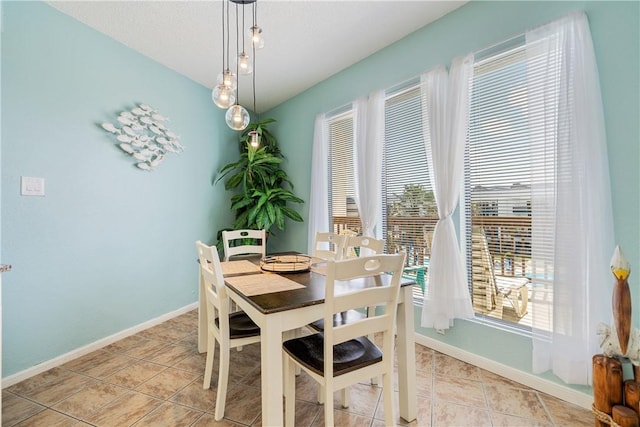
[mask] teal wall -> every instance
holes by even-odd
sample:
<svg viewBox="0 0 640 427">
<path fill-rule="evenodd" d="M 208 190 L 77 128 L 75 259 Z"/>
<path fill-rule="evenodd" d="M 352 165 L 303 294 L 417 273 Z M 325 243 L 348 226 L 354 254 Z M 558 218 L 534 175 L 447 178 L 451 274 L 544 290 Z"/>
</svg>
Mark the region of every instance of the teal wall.
<svg viewBox="0 0 640 427">
<path fill-rule="evenodd" d="M 223 113 L 210 102 L 210 91 L 39 2 L 2 2 L 1 66 L 0 227 L 2 262 L 13 264 L 14 270 L 3 277 L 3 376 L 10 375 L 196 301 L 197 279 L 193 241 L 199 238 L 213 243 L 216 230 L 232 223 L 227 194 L 218 186 L 213 188 L 209 181 L 219 167 L 238 157 L 235 137 L 224 124 Z M 475 51 L 582 7 L 589 15 L 601 77 L 611 168 L 616 237 L 631 262 L 635 325 L 640 325 L 639 279 L 640 275 L 639 172 L 639 4 L 635 2 L 472 2 L 262 115 L 279 119 L 273 128 L 288 159 L 284 165 L 301 197 L 308 201 L 314 117 L 318 113 L 325 112 L 379 88 L 386 88 L 439 64 L 449 64 L 454 56 Z M 98 125 L 140 102 L 150 104 L 172 119 L 168 126 L 181 136 L 186 152 L 168 157 L 155 172 L 141 172 Z M 524 371 L 530 371 L 530 340 L 470 322 L 456 321 L 456 327 L 443 336 L 418 328 L 421 333 Z M 306 223 L 288 222 L 287 231 L 270 240 L 270 250 L 306 250 Z M 19 195 L 20 176 L 38 176 L 46 179 L 46 197 L 23 197 Z"/>
<path fill-rule="evenodd" d="M 294 182 L 301 198 L 309 200 L 309 190 L 314 118 L 319 113 L 328 111 L 375 90 L 392 86 L 439 64 L 450 64 L 453 57 L 477 51 L 560 17 L 573 10 L 582 9 L 588 14 L 599 68 L 608 140 L 608 149 L 611 174 L 616 239 L 631 262 L 633 271 L 630 280 L 635 308 L 634 323 L 640 327 L 640 228 L 639 213 L 640 155 L 639 106 L 640 2 L 478 2 L 474 1 L 328 79 L 263 115 L 278 119 L 276 131 L 283 151 L 290 159 L 284 166 Z M 531 340 L 519 335 L 503 332 L 472 322 L 456 321 L 456 326 L 443 336 L 418 327 L 419 332 L 452 345 L 527 372 L 531 370 Z M 291 224 L 279 248 L 306 251 L 306 224 Z"/>
<path fill-rule="evenodd" d="M 40 2 L 3 2 L 2 55 L 1 187 L 2 261 L 13 265 L 13 271 L 3 276 L 3 373 L 4 377 L 197 301 L 197 268 L 194 240 L 214 242 L 216 229 L 232 224 L 227 194 L 210 183 L 216 169 L 238 155 L 235 137 L 224 123 L 223 112 L 212 104 L 209 90 L 170 70 Z M 185 152 L 169 155 L 156 171 L 146 172 L 133 167 L 133 159 L 116 147 L 114 138 L 98 126 L 105 121 L 113 123 L 118 113 L 139 103 L 149 104 L 171 119 L 167 126 L 181 137 Z M 46 197 L 22 197 L 19 192 L 21 175 L 45 178 Z"/>
</svg>

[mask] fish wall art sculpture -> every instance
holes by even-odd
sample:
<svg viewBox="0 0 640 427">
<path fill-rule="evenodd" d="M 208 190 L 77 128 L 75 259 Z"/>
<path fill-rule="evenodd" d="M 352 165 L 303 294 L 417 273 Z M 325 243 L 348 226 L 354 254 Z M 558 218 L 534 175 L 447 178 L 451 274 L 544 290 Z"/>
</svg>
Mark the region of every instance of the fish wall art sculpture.
<svg viewBox="0 0 640 427">
<path fill-rule="evenodd" d="M 167 128 L 165 124 L 169 119 L 161 114 L 155 109 L 145 104 L 140 104 L 131 110 L 121 112 L 116 119 L 118 125 L 106 122 L 100 126 L 105 130 L 116 136 L 119 148 L 138 161 L 135 165 L 142 170 L 153 171 L 165 158 L 170 153 L 178 154 L 185 149 L 180 142 L 180 137 Z"/>
</svg>

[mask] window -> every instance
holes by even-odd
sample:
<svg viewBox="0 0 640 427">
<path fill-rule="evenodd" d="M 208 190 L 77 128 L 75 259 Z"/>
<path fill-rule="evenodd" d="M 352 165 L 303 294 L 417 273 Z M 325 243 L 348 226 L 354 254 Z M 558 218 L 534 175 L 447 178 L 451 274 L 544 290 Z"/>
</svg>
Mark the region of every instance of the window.
<svg viewBox="0 0 640 427">
<path fill-rule="evenodd" d="M 523 37 L 476 58 L 470 96 L 468 142 L 465 157 L 465 177 L 459 212 L 463 231 L 460 236 L 467 264 L 467 273 L 474 311 L 482 318 L 492 318 L 525 328 L 532 326 L 531 310 L 523 309 L 532 288 L 536 287 L 537 296 L 543 298 L 550 310 L 552 306 L 553 250 L 553 211 L 536 205 L 536 190 L 552 187 L 555 167 L 554 148 L 548 144 L 555 136 L 540 123 L 546 124 L 539 93 L 543 75 L 547 71 L 528 58 Z M 438 218 L 429 165 L 430 155 L 423 136 L 429 131 L 424 112 L 425 107 L 423 87 L 418 78 L 386 90 L 382 188 L 382 221 L 378 226 L 386 242 L 386 253 L 393 253 L 402 250 L 407 252 L 405 275 L 415 278 L 421 286 L 415 288 L 414 296 L 420 300 L 428 290 L 428 271 L 433 233 Z M 334 231 L 360 233 L 362 229 L 354 201 L 354 113 L 351 107 L 328 118 L 330 183 L 329 210 Z M 532 249 L 539 246 L 546 248 L 533 260 Z M 542 329 L 551 327 L 546 325 L 535 325 Z"/>
<path fill-rule="evenodd" d="M 330 225 L 336 233 L 344 233 L 348 230 L 357 234 L 362 230 L 354 197 L 355 193 L 354 168 L 354 124 L 352 109 L 333 116 L 328 120 L 329 144 L 329 199 Z"/>
<path fill-rule="evenodd" d="M 536 71 L 527 60 L 524 40 L 520 39 L 518 44 L 480 58 L 476 58 L 470 103 L 468 144 L 466 158 L 464 203 L 467 256 L 467 268 L 474 310 L 478 314 L 516 323 L 521 326 L 532 326 L 531 313 L 518 313 L 518 308 L 505 300 L 505 293 L 520 286 L 531 287 L 530 279 L 538 274 L 537 283 L 548 282 L 553 270 L 548 262 L 536 263 L 531 260 L 532 216 L 531 206 L 533 186 L 544 177 L 537 158 L 544 153 L 544 140 L 538 135 L 532 134 L 530 126 L 535 106 L 530 103 L 532 82 L 537 78 Z M 553 167 L 553 160 L 548 158 L 547 167 Z M 514 305 L 522 304 L 523 300 L 515 300 Z M 554 246 L 550 240 L 549 248 Z"/>
<path fill-rule="evenodd" d="M 387 91 L 385 105 L 385 134 L 382 187 L 382 221 L 378 226 L 386 242 L 385 252 L 394 253 L 402 250 L 407 252 L 407 267 L 404 274 L 415 279 L 420 286 L 414 288 L 415 298 L 422 298 L 426 289 L 426 280 L 433 230 L 437 221 L 437 209 L 428 171 L 426 151 L 422 131 L 429 131 L 427 127 L 423 130 L 421 88 L 419 82 L 414 81 Z M 331 225 L 334 232 L 360 234 L 362 229 L 354 199 L 354 112 L 350 109 L 333 115 L 328 120 L 329 146 L 329 192 Z"/>
<path fill-rule="evenodd" d="M 421 298 L 426 290 L 426 278 L 433 232 L 437 219 L 437 209 L 427 164 L 427 155 L 423 135 L 423 119 L 420 83 L 413 82 L 388 91 L 385 106 L 385 136 L 383 170 L 383 218 L 382 225 L 388 253 L 394 253 L 403 250 L 407 252 L 407 267 L 404 274 L 414 277 L 420 286 L 414 287 L 414 297 Z"/>
</svg>

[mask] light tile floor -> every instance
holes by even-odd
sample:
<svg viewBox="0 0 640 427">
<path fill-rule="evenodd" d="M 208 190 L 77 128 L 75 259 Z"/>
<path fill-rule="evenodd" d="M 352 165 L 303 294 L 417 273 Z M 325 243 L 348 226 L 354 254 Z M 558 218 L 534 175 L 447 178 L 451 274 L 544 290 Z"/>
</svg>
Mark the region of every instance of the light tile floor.
<svg viewBox="0 0 640 427">
<path fill-rule="evenodd" d="M 211 389 L 202 390 L 205 355 L 197 353 L 196 334 L 197 314 L 195 310 L 2 390 L 2 426 L 9 426 L 185 426 L 261 426 L 260 371 L 259 344 L 247 346 L 240 352 L 232 350 L 229 386 L 225 419 L 219 423 L 214 421 L 217 367 Z M 580 408 L 422 346 L 416 345 L 419 418 L 408 426 L 593 426 L 595 421 L 590 411 Z M 350 408 L 341 410 L 338 392 L 335 398 L 336 426 L 384 427 L 381 388 L 367 384 L 360 384 L 350 388 Z M 316 403 L 317 385 L 303 373 L 296 382 L 296 426 L 323 426 L 323 406 Z M 406 425 L 399 418 L 398 425 Z"/>
</svg>

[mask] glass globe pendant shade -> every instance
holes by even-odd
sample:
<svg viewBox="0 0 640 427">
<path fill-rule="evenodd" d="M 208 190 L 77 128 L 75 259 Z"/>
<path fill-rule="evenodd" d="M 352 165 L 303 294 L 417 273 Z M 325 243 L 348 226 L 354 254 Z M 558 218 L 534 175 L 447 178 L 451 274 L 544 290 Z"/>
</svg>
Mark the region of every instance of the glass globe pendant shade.
<svg viewBox="0 0 640 427">
<path fill-rule="evenodd" d="M 253 69 L 253 67 L 251 59 L 245 52 L 241 52 L 238 56 L 238 73 L 243 75 L 247 75 L 252 73 Z"/>
<path fill-rule="evenodd" d="M 262 30 L 259 26 L 255 25 L 257 26 L 253 26 L 248 30 L 249 36 L 255 49 L 260 49 L 264 47 L 265 43 L 264 38 L 262 35 Z"/>
<path fill-rule="evenodd" d="M 226 123 L 231 129 L 239 131 L 243 130 L 248 126 L 250 119 L 249 114 L 245 108 L 241 106 L 236 104 L 229 108 L 226 113 L 225 118 Z"/>
<path fill-rule="evenodd" d="M 249 137 L 249 142 L 250 146 L 254 148 L 258 148 L 260 145 L 260 137 L 257 131 L 253 130 L 248 133 Z"/>
<path fill-rule="evenodd" d="M 217 106 L 221 108 L 226 109 L 230 107 L 235 104 L 235 92 L 231 89 L 224 85 L 219 84 L 212 90 L 212 98 L 214 102 Z"/>
<path fill-rule="evenodd" d="M 217 80 L 218 85 L 223 85 L 232 90 L 235 90 L 237 87 L 237 78 L 236 74 L 232 72 L 228 67 L 222 72 L 218 75 Z"/>
</svg>

